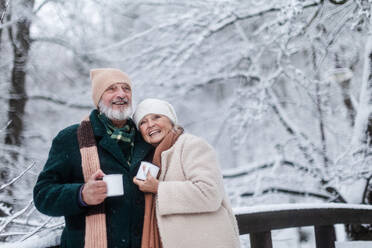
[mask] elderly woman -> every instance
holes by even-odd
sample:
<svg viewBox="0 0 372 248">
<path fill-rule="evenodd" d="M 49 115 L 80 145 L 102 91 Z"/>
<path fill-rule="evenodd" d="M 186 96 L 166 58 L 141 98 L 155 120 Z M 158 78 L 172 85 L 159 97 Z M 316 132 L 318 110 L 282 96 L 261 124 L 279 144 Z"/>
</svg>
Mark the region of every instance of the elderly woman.
<svg viewBox="0 0 372 248">
<path fill-rule="evenodd" d="M 177 118 L 173 107 L 167 102 L 156 99 L 146 99 L 138 105 L 133 118 L 145 141 L 153 145 L 155 149 L 152 163 L 160 167 L 160 172 L 157 179 L 148 174 L 145 182 L 135 178 L 133 180 L 145 194 L 145 216 L 142 240 L 142 248 L 154 247 L 173 248 L 234 248 L 239 247 L 239 237 L 237 225 L 227 197 L 224 192 L 223 182 L 214 150 L 202 139 L 193 135 L 184 133 L 182 128 L 177 125 Z"/>
</svg>

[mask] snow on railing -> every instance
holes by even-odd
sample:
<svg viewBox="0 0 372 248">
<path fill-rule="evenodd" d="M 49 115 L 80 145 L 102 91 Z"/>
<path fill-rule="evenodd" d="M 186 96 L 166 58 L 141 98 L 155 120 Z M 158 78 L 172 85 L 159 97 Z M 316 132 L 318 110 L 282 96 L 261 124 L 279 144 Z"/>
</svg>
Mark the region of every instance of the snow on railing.
<svg viewBox="0 0 372 248">
<path fill-rule="evenodd" d="M 336 239 L 333 224 L 361 224 L 372 223 L 372 206 L 365 205 L 351 204 L 325 203 L 318 204 L 285 204 L 258 206 L 235 208 L 234 211 L 236 215 L 239 227 L 240 234 L 250 234 L 251 248 L 272 248 L 271 230 L 288 228 L 293 227 L 314 226 L 315 235 L 317 248 L 334 248 Z"/>
</svg>

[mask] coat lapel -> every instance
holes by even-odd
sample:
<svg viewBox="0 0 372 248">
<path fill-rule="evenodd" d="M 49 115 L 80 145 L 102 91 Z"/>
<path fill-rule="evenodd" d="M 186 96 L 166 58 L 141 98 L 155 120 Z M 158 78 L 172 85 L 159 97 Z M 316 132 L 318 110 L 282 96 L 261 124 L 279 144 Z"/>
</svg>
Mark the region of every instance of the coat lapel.
<svg viewBox="0 0 372 248">
<path fill-rule="evenodd" d="M 135 143 L 132 160 L 132 168 L 138 167 L 137 166 L 137 164 L 144 159 L 149 152 L 154 149 L 154 147 L 144 141 L 140 133 L 137 130 L 135 138 Z"/>
<path fill-rule="evenodd" d="M 123 152 L 121 151 L 119 146 L 116 141 L 112 139 L 107 135 L 100 140 L 99 145 L 101 147 L 109 153 L 122 165 L 127 168 L 128 168 L 128 165 L 125 163 L 126 159 L 124 156 Z"/>
<path fill-rule="evenodd" d="M 180 139 L 182 137 L 179 137 L 175 144 L 169 149 L 165 151 L 162 152 L 161 157 L 161 175 L 159 176 L 159 180 L 163 181 L 166 175 L 168 170 L 169 164 L 168 158 L 172 157 L 172 155 L 175 149 L 175 147 L 177 143 Z"/>
</svg>

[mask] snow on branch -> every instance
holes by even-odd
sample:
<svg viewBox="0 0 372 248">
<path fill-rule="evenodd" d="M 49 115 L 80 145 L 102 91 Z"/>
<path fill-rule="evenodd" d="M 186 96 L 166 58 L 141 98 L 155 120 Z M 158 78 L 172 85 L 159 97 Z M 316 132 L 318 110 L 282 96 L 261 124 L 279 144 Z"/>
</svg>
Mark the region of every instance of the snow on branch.
<svg viewBox="0 0 372 248">
<path fill-rule="evenodd" d="M 0 129 L 0 133 L 4 132 L 7 128 L 12 122 L 12 120 L 9 120 L 6 124 L 4 128 Z"/>
<path fill-rule="evenodd" d="M 33 200 L 30 200 L 28 204 L 22 209 L 14 214 L 6 218 L 5 219 L 5 223 L 1 226 L 0 227 L 0 233 L 3 232 L 6 227 L 15 219 L 19 217 L 23 214 L 30 208 L 33 203 Z"/>
<path fill-rule="evenodd" d="M 3 245 L 0 247 L 5 248 L 20 248 L 18 247 L 27 248 L 34 248 L 55 247 L 59 247 L 60 244 L 61 230 L 51 230 L 47 229 L 49 230 L 44 230 L 22 241 L 10 242 L 6 242 L 5 246 Z M 22 232 L 10 232 L 6 235 L 0 234 L 0 237 L 19 236 L 21 236 L 25 234 Z"/>
<path fill-rule="evenodd" d="M 68 107 L 79 109 L 88 109 L 86 110 L 92 109 L 92 105 L 88 104 L 74 103 L 64 99 L 60 98 L 57 96 L 46 95 L 38 94 L 35 94 L 28 96 L 29 101 L 30 100 L 41 100 L 51 102 L 55 104 L 64 105 Z"/>
<path fill-rule="evenodd" d="M 4 8 L 0 9 L 4 12 L 2 14 L 1 12 L 0 20 L 0 24 L 3 24 L 3 21 L 5 17 L 9 7 L 9 4 L 10 0 L 8 0 L 6 1 L 4 6 L 0 6 Z"/>
<path fill-rule="evenodd" d="M 0 186 L 0 192 L 17 181 L 27 173 L 30 169 L 34 167 L 36 163 L 34 162 L 32 163 L 23 171 L 17 176 L 14 178 L 9 182 L 5 184 L 1 185 Z M 1 228 L 0 231 L 1 233 Z"/>
<path fill-rule="evenodd" d="M 357 111 L 353 133 L 352 140 L 351 142 L 353 147 L 357 147 L 361 146 L 367 141 L 368 137 L 367 129 L 371 118 L 372 108 L 372 62 L 372 34 L 369 34 L 366 41 L 364 55 L 364 61 L 362 82 L 359 99 L 359 104 L 357 107 Z"/>
<path fill-rule="evenodd" d="M 329 0 L 330 3 L 337 5 L 341 5 L 346 3 L 350 0 Z"/>
<path fill-rule="evenodd" d="M 332 197 L 324 194 L 322 194 L 315 192 L 303 191 L 290 189 L 286 188 L 276 187 L 269 187 L 264 189 L 263 188 L 260 192 L 260 195 L 263 195 L 273 193 L 282 193 L 290 195 L 306 197 L 314 197 L 319 199 L 328 201 L 332 199 Z M 241 194 L 241 197 L 252 197 L 253 195 L 257 195 L 257 193 L 255 192 L 246 192 Z"/>
<path fill-rule="evenodd" d="M 176 25 L 183 22 L 188 19 L 190 19 L 190 14 L 188 13 L 186 14 L 178 17 L 177 20 L 173 20 L 167 23 L 165 23 L 161 25 L 154 26 L 148 29 L 129 37 L 115 43 L 109 45 L 105 47 L 99 48 L 91 51 L 85 52 L 80 52 L 81 54 L 86 55 L 104 53 L 110 50 L 113 50 L 118 48 L 123 47 L 123 46 L 136 41 L 142 38 L 147 35 L 151 34 L 155 31 L 160 30 Z"/>
<path fill-rule="evenodd" d="M 237 79 L 242 79 L 242 80 L 247 82 L 254 81 L 260 81 L 260 77 L 259 75 L 255 73 L 251 73 L 244 71 L 234 71 L 232 72 L 222 73 L 214 75 L 214 77 L 210 77 L 206 80 L 208 81 L 197 82 L 193 84 L 188 85 L 184 86 L 188 88 L 186 88 L 186 92 L 190 90 L 196 90 L 194 89 L 205 87 L 205 85 L 211 85 L 217 83 L 227 83 L 230 81 L 228 80 Z"/>
<path fill-rule="evenodd" d="M 260 171 L 265 169 L 272 168 L 276 165 L 277 161 L 273 161 L 273 162 L 264 163 L 260 165 L 253 166 L 249 166 L 248 170 L 246 165 L 244 168 L 229 170 L 224 170 L 223 174 L 223 178 L 227 179 L 232 178 L 236 178 L 249 175 Z M 313 177 L 318 178 L 320 173 L 318 172 L 316 168 L 311 168 L 304 166 L 302 166 L 294 162 L 286 160 L 282 160 L 278 162 L 280 166 L 287 166 L 312 175 Z"/>
<path fill-rule="evenodd" d="M 96 59 L 94 58 L 93 58 L 91 54 L 85 53 L 80 52 L 79 48 L 75 47 L 68 41 L 62 38 L 56 37 L 34 37 L 30 40 L 33 42 L 45 42 L 58 45 L 63 47 L 71 51 L 78 58 L 80 63 L 84 62 L 89 64 L 91 63 Z"/>
<path fill-rule="evenodd" d="M 266 8 L 259 10 L 256 9 L 250 10 L 246 14 L 242 14 L 232 13 L 231 16 L 228 16 L 223 19 L 219 20 L 216 24 L 210 27 L 210 31 L 209 35 L 211 35 L 216 32 L 220 31 L 228 26 L 233 25 L 236 21 L 240 21 L 249 19 L 266 15 L 267 14 L 275 12 L 279 12 L 283 9 L 279 7 L 268 7 L 270 8 Z M 309 8 L 315 7 L 321 4 L 322 1 L 315 1 L 315 2 L 307 4 L 303 6 L 304 9 Z"/>
<path fill-rule="evenodd" d="M 50 217 L 46 219 L 43 223 L 28 234 L 23 237 L 22 237 L 21 241 L 23 241 L 29 238 L 38 232 L 42 229 L 47 226 L 47 224 L 51 221 L 53 217 Z"/>
<path fill-rule="evenodd" d="M 309 150 L 309 146 L 315 151 L 317 151 L 321 156 L 326 157 L 326 154 L 312 142 L 308 136 L 304 133 L 298 130 L 298 127 L 292 122 L 290 120 L 283 110 L 274 93 L 269 90 L 267 91 L 270 95 L 272 101 L 270 105 L 282 124 L 285 128 L 287 132 L 295 137 L 299 142 L 299 148 L 303 153 L 305 157 L 311 165 L 312 164 L 314 163 L 314 158 L 310 155 Z M 331 159 L 327 157 L 327 161 L 333 161 Z M 306 145 L 303 144 L 302 141 L 305 141 Z"/>
<path fill-rule="evenodd" d="M 61 232 L 64 226 L 64 222 L 62 218 L 57 219 L 50 217 L 45 218 L 45 217 L 39 214 L 32 214 L 34 219 L 30 220 L 28 215 L 33 212 L 34 212 L 35 208 L 33 205 L 33 200 L 30 200 L 26 206 L 20 210 L 15 213 L 4 218 L 0 218 L 0 236 L 6 240 L 10 247 L 48 247 L 58 245 L 59 243 Z M 41 239 L 43 243 L 48 243 L 48 245 L 41 245 L 39 239 Z M 36 239 L 38 241 L 35 243 Z"/>
<path fill-rule="evenodd" d="M 0 30 L 3 29 L 4 29 L 11 26 L 15 24 L 20 20 L 16 19 L 12 19 L 12 20 L 7 22 L 3 24 L 0 24 Z"/>
<path fill-rule="evenodd" d="M 41 3 L 40 3 L 38 7 L 37 6 L 33 12 L 35 14 L 36 14 L 47 4 L 51 2 L 59 2 L 62 0 L 45 0 Z"/>
</svg>

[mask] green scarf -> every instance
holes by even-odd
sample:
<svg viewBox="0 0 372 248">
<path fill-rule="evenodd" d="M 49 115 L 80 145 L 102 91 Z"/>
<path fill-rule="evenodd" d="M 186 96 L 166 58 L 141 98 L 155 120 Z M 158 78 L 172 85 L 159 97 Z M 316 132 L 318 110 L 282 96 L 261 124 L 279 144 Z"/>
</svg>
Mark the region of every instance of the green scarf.
<svg viewBox="0 0 372 248">
<path fill-rule="evenodd" d="M 134 143 L 134 139 L 136 131 L 136 128 L 134 122 L 130 119 L 128 119 L 126 123 L 122 128 L 118 128 L 114 126 L 110 119 L 109 119 L 102 113 L 101 112 L 98 116 L 99 120 L 102 122 L 106 129 L 108 135 L 117 142 L 121 149 L 127 159 L 126 163 L 127 161 L 128 166 L 130 166 L 133 153 Z"/>
</svg>

